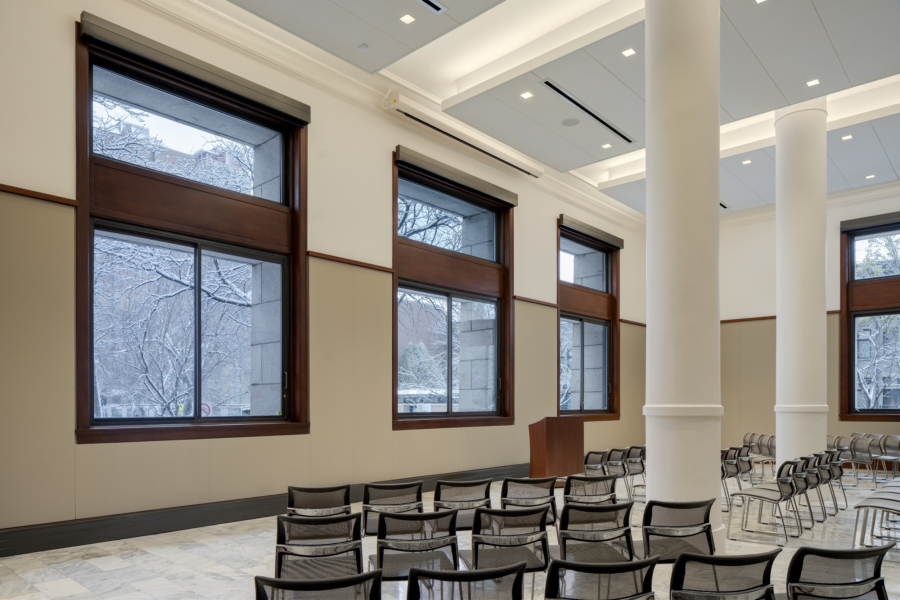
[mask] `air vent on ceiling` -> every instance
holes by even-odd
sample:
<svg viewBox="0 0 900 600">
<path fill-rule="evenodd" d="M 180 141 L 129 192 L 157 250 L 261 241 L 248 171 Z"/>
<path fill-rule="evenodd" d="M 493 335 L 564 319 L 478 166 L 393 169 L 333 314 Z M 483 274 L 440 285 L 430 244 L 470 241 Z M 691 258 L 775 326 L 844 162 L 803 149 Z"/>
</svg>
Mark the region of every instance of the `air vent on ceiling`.
<svg viewBox="0 0 900 600">
<path fill-rule="evenodd" d="M 724 205 L 724 204 L 720 202 L 720 207 L 727 210 L 728 208 L 728 207 Z"/>
<path fill-rule="evenodd" d="M 578 101 L 570 94 L 547 79 L 544 83 L 547 86 L 565 99 L 590 116 L 600 123 L 619 137 L 628 143 L 632 143 L 632 140 L 582 104 Z"/>
<path fill-rule="evenodd" d="M 433 0 L 418 0 L 419 3 L 425 6 L 429 9 L 436 14 L 441 14 L 447 10 L 444 6 Z"/>
</svg>

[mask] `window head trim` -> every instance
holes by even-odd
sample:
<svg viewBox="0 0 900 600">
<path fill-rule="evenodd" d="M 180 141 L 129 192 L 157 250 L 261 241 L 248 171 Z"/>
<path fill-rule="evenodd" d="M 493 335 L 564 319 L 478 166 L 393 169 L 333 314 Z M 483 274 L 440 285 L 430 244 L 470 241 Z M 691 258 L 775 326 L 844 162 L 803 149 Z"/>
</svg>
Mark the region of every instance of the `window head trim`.
<svg viewBox="0 0 900 600">
<path fill-rule="evenodd" d="M 560 214 L 558 222 L 564 236 L 567 233 L 574 233 L 581 239 L 587 238 L 595 244 L 599 244 L 601 250 L 608 251 L 606 248 L 618 250 L 624 249 L 624 240 L 564 214 Z"/>
</svg>

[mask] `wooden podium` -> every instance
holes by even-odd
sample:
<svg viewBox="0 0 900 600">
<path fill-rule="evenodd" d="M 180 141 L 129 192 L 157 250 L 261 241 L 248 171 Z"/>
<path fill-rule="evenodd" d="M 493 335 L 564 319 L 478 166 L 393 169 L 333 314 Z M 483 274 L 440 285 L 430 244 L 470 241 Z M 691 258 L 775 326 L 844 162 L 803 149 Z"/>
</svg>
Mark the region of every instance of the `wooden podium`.
<svg viewBox="0 0 900 600">
<path fill-rule="evenodd" d="M 583 472 L 584 446 L 584 429 L 583 420 L 576 417 L 547 417 L 529 426 L 530 442 L 530 464 L 529 477 L 562 477 Z"/>
</svg>

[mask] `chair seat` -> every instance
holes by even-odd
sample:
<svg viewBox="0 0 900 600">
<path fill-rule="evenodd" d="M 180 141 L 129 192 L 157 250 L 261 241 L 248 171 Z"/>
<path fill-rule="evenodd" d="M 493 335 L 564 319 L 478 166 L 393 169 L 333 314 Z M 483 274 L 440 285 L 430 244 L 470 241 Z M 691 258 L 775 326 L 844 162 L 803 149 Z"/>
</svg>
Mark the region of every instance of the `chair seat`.
<svg viewBox="0 0 900 600">
<path fill-rule="evenodd" d="M 385 553 L 381 565 L 384 579 L 406 579 L 411 568 L 430 570 L 452 571 L 458 569 L 446 553 L 438 551 L 431 552 L 409 552 Z M 377 561 L 377 555 L 369 555 L 369 563 L 372 569 L 376 569 Z"/>
<path fill-rule="evenodd" d="M 777 489 L 773 489 L 768 486 L 773 486 L 776 484 L 764 484 L 752 487 L 731 494 L 732 498 L 744 496 L 773 502 L 778 501 L 782 496 L 781 492 Z"/>
<path fill-rule="evenodd" d="M 486 548 L 479 550 L 479 569 L 486 569 L 512 565 L 521 562 L 526 562 L 526 572 L 542 571 L 546 568 L 545 564 L 535 552 L 529 548 L 521 546 L 516 547 Z M 459 550 L 460 559 L 470 571 L 474 568 L 473 550 Z"/>
</svg>

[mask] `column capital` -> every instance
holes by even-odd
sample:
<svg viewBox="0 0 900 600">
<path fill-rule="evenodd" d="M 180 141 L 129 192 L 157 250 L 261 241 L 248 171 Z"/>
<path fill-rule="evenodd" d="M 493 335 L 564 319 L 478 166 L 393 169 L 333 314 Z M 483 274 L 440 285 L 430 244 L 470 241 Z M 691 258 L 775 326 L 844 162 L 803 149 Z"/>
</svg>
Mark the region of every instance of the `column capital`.
<svg viewBox="0 0 900 600">
<path fill-rule="evenodd" d="M 812 110 L 821 111 L 827 115 L 827 98 L 823 97 L 814 99 L 775 110 L 775 119 L 774 123 L 777 125 L 778 121 L 785 116 L 799 112 Z"/>
<path fill-rule="evenodd" d="M 675 417 L 721 417 L 724 413 L 724 409 L 721 405 L 715 404 L 652 404 L 643 406 L 643 415 L 648 416 Z"/>
</svg>

